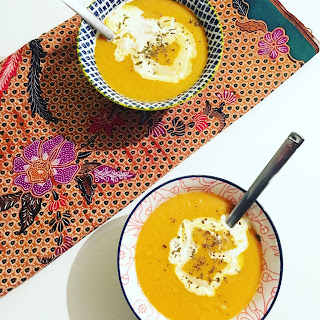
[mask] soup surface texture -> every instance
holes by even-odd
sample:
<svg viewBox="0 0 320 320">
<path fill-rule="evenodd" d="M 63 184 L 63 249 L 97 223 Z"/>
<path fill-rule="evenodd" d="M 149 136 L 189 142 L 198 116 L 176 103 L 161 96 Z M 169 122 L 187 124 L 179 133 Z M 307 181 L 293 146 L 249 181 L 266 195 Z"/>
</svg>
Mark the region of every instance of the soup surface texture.
<svg viewBox="0 0 320 320">
<path fill-rule="evenodd" d="M 254 229 L 243 219 L 232 229 L 225 226 L 225 215 L 231 212 L 233 205 L 226 200 L 209 193 L 193 192 L 179 195 L 161 204 L 158 208 L 151 213 L 140 232 L 136 248 L 136 269 L 139 282 L 144 293 L 155 308 L 166 317 L 173 320 L 199 319 L 206 320 L 224 320 L 231 319 L 247 306 L 257 290 L 260 281 L 262 269 L 262 248 Z"/>
<path fill-rule="evenodd" d="M 106 40 L 103 36 L 99 36 L 96 43 L 95 56 L 97 66 L 101 75 L 110 87 L 119 93 L 129 98 L 149 102 L 165 100 L 176 96 L 188 89 L 199 79 L 207 61 L 208 51 L 206 33 L 193 12 L 178 2 L 170 0 L 134 0 L 119 5 L 107 15 L 105 23 L 117 35 L 112 42 Z"/>
</svg>

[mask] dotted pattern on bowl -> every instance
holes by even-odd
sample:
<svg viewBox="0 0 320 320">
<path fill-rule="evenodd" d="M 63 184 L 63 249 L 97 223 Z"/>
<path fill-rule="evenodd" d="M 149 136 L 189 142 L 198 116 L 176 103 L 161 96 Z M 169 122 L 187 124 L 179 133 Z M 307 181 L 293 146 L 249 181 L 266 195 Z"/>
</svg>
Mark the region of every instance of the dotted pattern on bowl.
<svg viewBox="0 0 320 320">
<path fill-rule="evenodd" d="M 189 99 L 201 90 L 211 80 L 219 65 L 222 53 L 223 41 L 222 29 L 220 23 L 212 5 L 208 1 L 188 0 L 176 0 L 191 9 L 197 15 L 206 31 L 209 51 L 207 64 L 201 76 L 198 80 L 190 89 L 171 99 L 157 102 L 143 102 L 124 97 L 108 86 L 100 74 L 95 62 L 95 58 L 94 53 L 97 35 L 97 31 L 83 20 L 81 24 L 78 33 L 77 43 L 78 45 L 78 55 L 84 72 L 93 86 L 103 95 L 118 104 L 131 108 L 141 110 L 159 110 L 168 108 L 184 102 Z M 102 20 L 106 18 L 107 14 L 124 0 L 113 1 L 97 0 L 91 4 L 90 9 L 94 14 Z"/>
</svg>

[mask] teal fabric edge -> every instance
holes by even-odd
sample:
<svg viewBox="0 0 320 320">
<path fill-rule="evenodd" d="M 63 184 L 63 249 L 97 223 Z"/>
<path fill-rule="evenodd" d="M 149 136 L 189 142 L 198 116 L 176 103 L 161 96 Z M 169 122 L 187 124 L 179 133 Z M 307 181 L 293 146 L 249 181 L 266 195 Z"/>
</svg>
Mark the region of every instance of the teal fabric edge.
<svg viewBox="0 0 320 320">
<path fill-rule="evenodd" d="M 297 27 L 281 13 L 277 7 L 269 0 L 245 0 L 249 5 L 249 11 L 247 15 L 249 19 L 262 20 L 267 23 L 268 29 L 271 32 L 278 27 L 282 27 L 285 31 L 289 38 L 288 44 L 290 47 L 290 53 L 292 57 L 296 60 L 301 60 L 305 62 L 309 61 L 317 53 L 314 47 L 310 43 L 303 35 Z"/>
</svg>

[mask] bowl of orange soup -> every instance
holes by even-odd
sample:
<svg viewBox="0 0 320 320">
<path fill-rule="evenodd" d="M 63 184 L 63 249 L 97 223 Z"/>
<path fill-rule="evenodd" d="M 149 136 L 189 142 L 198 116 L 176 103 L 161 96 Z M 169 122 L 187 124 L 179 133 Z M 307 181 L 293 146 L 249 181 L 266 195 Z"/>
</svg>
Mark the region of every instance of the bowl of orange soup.
<svg viewBox="0 0 320 320">
<path fill-rule="evenodd" d="M 158 110 L 165 109 L 184 102 L 192 97 L 202 89 L 211 80 L 219 65 L 222 53 L 223 41 L 222 28 L 214 8 L 208 0 L 186 0 L 95 0 L 88 8 L 105 23 L 117 35 L 112 41 L 108 41 L 93 28 L 84 21 L 80 24 L 77 40 L 78 56 L 83 70 L 92 85 L 104 96 L 120 105 L 139 110 Z"/>
<path fill-rule="evenodd" d="M 258 202 L 253 205 L 242 219 L 233 228 L 229 228 L 225 222 L 227 216 L 242 197 L 245 191 L 236 185 L 223 179 L 207 176 L 187 176 L 169 181 L 156 188 L 144 197 L 134 209 L 124 227 L 120 241 L 118 255 L 118 267 L 119 277 L 124 294 L 130 307 L 139 319 L 158 320 L 162 319 L 181 320 L 193 319 L 208 320 L 226 320 L 265 319 L 275 302 L 281 285 L 283 262 L 280 241 L 276 230 L 270 218 Z"/>
</svg>

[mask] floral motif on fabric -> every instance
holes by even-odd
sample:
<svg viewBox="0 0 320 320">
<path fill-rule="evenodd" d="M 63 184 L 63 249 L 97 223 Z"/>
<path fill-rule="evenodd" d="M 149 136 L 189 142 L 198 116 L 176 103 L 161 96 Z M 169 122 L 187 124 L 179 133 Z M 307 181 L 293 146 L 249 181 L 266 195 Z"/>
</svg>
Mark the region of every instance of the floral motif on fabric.
<svg viewBox="0 0 320 320">
<path fill-rule="evenodd" d="M 13 171 L 20 174 L 14 179 L 14 184 L 21 187 L 25 191 L 31 191 L 34 196 L 40 197 L 53 189 L 54 184 L 67 184 L 73 179 L 79 169 L 78 165 L 73 162 L 76 158 L 75 146 L 73 142 L 64 140 L 63 136 L 58 136 L 54 138 L 46 141 L 36 140 L 23 149 L 23 156 L 14 158 Z"/>
<path fill-rule="evenodd" d="M 52 192 L 53 197 L 47 207 L 49 212 L 55 213 L 49 224 L 51 233 L 60 232 L 58 247 L 62 247 L 57 252 L 61 253 L 71 246 L 69 241 L 62 243 L 60 237 L 65 227 L 68 227 L 72 222 L 72 216 L 68 210 L 64 209 L 67 205 L 68 197 L 62 193 L 58 193 L 53 189 L 67 184 L 74 180 L 88 204 L 92 202 L 95 189 L 93 183 L 104 183 L 115 184 L 121 181 L 134 178 L 135 174 L 128 171 L 124 171 L 103 165 L 97 162 L 87 162 L 78 164 L 81 160 L 91 155 L 92 151 L 76 151 L 74 142 L 66 140 L 63 136 L 59 135 L 50 139 L 44 140 L 35 140 L 30 144 L 23 148 L 22 155 L 14 158 L 13 163 L 13 172 L 17 174 L 13 181 L 14 184 L 23 189 L 15 193 L 0 195 L 0 212 L 9 210 L 18 203 L 20 207 L 19 217 L 20 221 L 20 229 L 16 234 L 26 234 L 28 229 L 34 222 L 42 207 L 43 198 L 48 192 Z M 56 256 L 38 258 L 38 260 L 46 264 L 52 261 Z M 69 240 L 64 236 L 64 241 Z M 61 209 L 67 210 L 61 213 Z"/>
<path fill-rule="evenodd" d="M 289 53 L 290 49 L 287 43 L 289 41 L 289 37 L 285 35 L 285 33 L 284 29 L 280 28 L 276 28 L 272 33 L 270 32 L 266 33 L 264 37 L 264 40 L 261 40 L 258 44 L 259 48 L 260 48 L 258 52 L 259 55 L 269 55 L 270 59 L 274 60 L 278 58 L 281 54 L 285 54 Z"/>
</svg>

